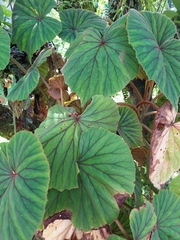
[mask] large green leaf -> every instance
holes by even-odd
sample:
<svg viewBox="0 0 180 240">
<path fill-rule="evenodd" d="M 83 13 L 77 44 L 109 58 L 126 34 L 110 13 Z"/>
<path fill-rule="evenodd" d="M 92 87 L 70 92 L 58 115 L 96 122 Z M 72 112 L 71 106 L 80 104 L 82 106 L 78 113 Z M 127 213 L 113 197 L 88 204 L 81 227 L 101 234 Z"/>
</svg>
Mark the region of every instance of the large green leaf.
<svg viewBox="0 0 180 240">
<path fill-rule="evenodd" d="M 0 61 L 0 70 L 4 69 L 7 65 L 10 59 L 10 39 L 7 32 L 3 29 L 0 26 L 0 50 L 1 54 Z"/>
<path fill-rule="evenodd" d="M 77 181 L 78 168 L 76 163 L 77 157 L 77 148 L 81 132 L 92 126 L 103 127 L 107 129 L 115 132 L 117 128 L 118 117 L 119 118 L 117 109 L 116 104 L 113 100 L 108 97 L 98 96 L 94 96 L 92 101 L 83 114 L 79 116 L 72 108 L 65 108 L 59 105 L 52 107 L 48 112 L 47 118 L 40 126 L 36 131 L 36 133 L 40 138 L 51 166 L 51 176 L 50 187 L 55 188 L 59 190 L 69 189 L 74 188 L 78 186 Z"/>
<path fill-rule="evenodd" d="M 69 59 L 62 70 L 66 81 L 72 91 L 76 92 L 80 97 L 83 105 L 88 100 L 95 94 L 101 94 L 108 96 L 114 94 L 127 85 L 127 83 L 137 75 L 138 69 L 138 65 L 137 61 L 135 57 L 135 53 L 131 46 L 129 45 L 127 37 L 127 33 L 125 27 L 125 17 L 120 24 L 119 22 L 119 27 L 113 25 L 105 30 L 103 36 L 98 30 L 90 28 L 86 30 L 80 35 L 79 39 L 80 43 L 76 42 L 75 46 L 73 46 L 73 50 L 70 55 Z"/>
<path fill-rule="evenodd" d="M 134 148 L 138 146 L 142 146 L 143 145 L 142 134 L 142 127 L 135 112 L 130 108 L 125 106 L 121 106 L 123 107 L 119 107 L 119 111 L 120 119 L 118 125 L 118 133 L 122 136 L 125 141 L 129 146 L 129 147 Z"/>
<path fill-rule="evenodd" d="M 147 236 L 152 230 L 156 223 L 156 220 L 157 218 L 154 212 L 152 204 L 147 201 L 143 204 L 143 206 L 138 209 L 133 209 L 130 214 L 130 224 L 134 239 L 135 240 L 145 240 Z"/>
<path fill-rule="evenodd" d="M 94 13 L 90 11 L 82 9 L 67 9 L 60 12 L 60 16 L 62 23 L 62 30 L 60 34 L 59 35 L 63 40 L 68 42 L 70 43 L 74 41 L 77 36 L 79 32 L 82 32 L 88 28 L 103 29 L 106 27 L 106 22 L 100 17 Z"/>
<path fill-rule="evenodd" d="M 27 98 L 30 93 L 34 90 L 38 83 L 39 79 L 39 72 L 37 68 L 34 68 L 33 66 L 28 70 L 27 74 L 18 81 L 8 96 L 8 100 L 14 101 L 19 100 L 23 100 Z"/>
<path fill-rule="evenodd" d="M 177 195 L 176 195 L 170 191 L 166 190 L 162 190 L 158 193 L 159 194 L 155 196 L 154 195 L 153 204 L 157 218 L 157 231 L 160 238 L 160 239 L 165 240 L 171 239 L 178 240 L 180 235 L 180 200 Z"/>
<path fill-rule="evenodd" d="M 51 17 L 47 16 L 51 9 L 56 6 L 55 0 L 43 0 L 39 1 L 31 0 L 33 1 L 20 0 L 16 0 L 13 10 L 12 21 L 12 42 L 16 43 L 20 49 L 28 53 L 29 59 L 31 61 L 32 54 L 42 46 L 47 41 L 51 41 L 61 30 L 61 22 Z"/>
<path fill-rule="evenodd" d="M 136 178 L 135 182 L 134 195 L 136 206 L 136 207 L 140 207 L 142 204 L 142 198 L 141 193 L 142 195 L 142 189 L 143 185 L 141 179 L 140 172 L 136 164 Z"/>
<path fill-rule="evenodd" d="M 0 144 L 0 216 L 0 239 L 7 240 L 13 239 L 24 240 L 30 240 L 32 236 L 42 220 L 47 199 L 47 194 L 49 178 L 49 169 L 47 160 L 39 140 L 30 132 L 21 131 L 12 138 L 9 143 L 4 143 Z"/>
<path fill-rule="evenodd" d="M 129 38 L 130 43 L 136 51 L 137 58 L 140 63 L 144 69 L 149 79 L 150 80 L 154 80 L 157 84 L 159 88 L 166 96 L 171 102 L 176 109 L 180 94 L 180 87 L 179 89 L 180 81 L 180 73 L 179 69 L 180 55 L 180 40 L 174 39 L 174 36 L 176 32 L 176 28 L 173 22 L 165 16 L 161 15 L 157 13 L 145 12 L 139 13 L 135 10 L 131 10 L 128 16 L 127 27 Z"/>
<path fill-rule="evenodd" d="M 59 211 L 67 208 L 73 212 L 72 219 L 73 225 L 77 228 L 85 230 L 89 230 L 92 228 L 101 226 L 106 223 L 110 224 L 118 216 L 119 210 L 118 206 L 113 196 L 115 193 L 132 193 L 134 188 L 135 170 L 134 163 L 128 147 L 120 137 L 113 133 L 101 128 L 89 128 L 86 132 L 81 134 L 79 143 L 77 163 L 80 171 L 78 175 L 78 188 L 67 191 L 57 193 L 55 190 L 51 190 L 51 197 L 47 197 L 51 202 L 54 210 L 58 209 Z M 71 177 L 71 173 L 69 171 L 69 177 Z M 58 197 L 58 201 L 54 199 Z M 49 202 L 47 206 L 50 206 Z"/>
</svg>

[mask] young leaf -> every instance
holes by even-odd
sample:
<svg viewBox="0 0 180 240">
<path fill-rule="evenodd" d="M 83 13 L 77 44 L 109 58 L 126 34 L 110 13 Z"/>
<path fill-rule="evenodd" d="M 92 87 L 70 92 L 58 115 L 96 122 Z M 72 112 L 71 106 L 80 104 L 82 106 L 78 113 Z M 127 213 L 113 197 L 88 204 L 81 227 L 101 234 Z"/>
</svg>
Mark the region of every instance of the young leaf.
<svg viewBox="0 0 180 240">
<path fill-rule="evenodd" d="M 149 80 L 154 80 L 157 84 L 159 88 L 166 96 L 172 103 L 172 104 L 177 110 L 177 103 L 179 99 L 180 93 L 180 87 L 179 89 L 180 81 L 180 73 L 179 69 L 180 55 L 180 41 L 173 38 L 176 32 L 176 28 L 173 22 L 165 16 L 157 13 L 145 12 L 139 13 L 134 10 L 130 10 L 128 17 L 127 25 L 127 29 L 130 43 L 136 51 L 137 58 L 139 62 L 142 66 L 148 76 Z"/>
<path fill-rule="evenodd" d="M 62 23 L 62 30 L 60 34 L 58 35 L 65 41 L 71 43 L 74 41 L 78 34 L 78 33 L 82 32 L 88 28 L 103 29 L 106 27 L 106 22 L 100 17 L 94 13 L 87 10 L 81 9 L 67 9 L 60 12 L 60 16 Z"/>
<path fill-rule="evenodd" d="M 33 66 L 31 67 L 30 67 L 26 75 L 21 78 L 16 84 L 13 88 L 13 89 L 8 96 L 8 100 L 12 101 L 13 102 L 17 100 L 25 100 L 32 91 L 34 90 L 38 83 L 39 79 L 39 72 L 37 68 L 34 68 Z"/>
<path fill-rule="evenodd" d="M 157 228 L 156 230 L 159 236 L 159 238 L 164 240 L 169 239 L 176 239 L 178 240 L 180 235 L 180 229 L 179 225 L 180 221 L 180 199 L 175 194 L 170 191 L 166 190 L 162 190 L 160 191 L 159 191 L 158 195 L 154 196 L 153 203 L 153 204 L 157 218 Z"/>
<path fill-rule="evenodd" d="M 175 171 L 177 171 L 180 167 L 180 160 L 179 156 L 180 148 L 180 122 L 174 123 L 176 112 L 168 100 L 157 112 L 155 119 L 151 137 L 150 161 L 149 174 L 149 178 L 156 188 L 160 189 L 162 185 L 166 183 Z"/>
<path fill-rule="evenodd" d="M 154 212 L 152 204 L 147 201 L 143 204 L 143 206 L 138 209 L 133 209 L 130 214 L 130 224 L 134 239 L 135 240 L 141 240 L 141 239 L 145 240 L 150 231 L 152 230 L 156 223 L 157 218 Z"/>
<path fill-rule="evenodd" d="M 100 96 L 94 96 L 90 104 L 82 115 L 78 116 L 74 109 L 71 108 L 67 109 L 59 105 L 52 107 L 48 112 L 47 118 L 40 126 L 36 131 L 36 134 L 39 136 L 44 148 L 46 154 L 50 163 L 51 169 L 51 176 L 50 187 L 60 190 L 75 188 L 78 186 L 77 181 L 78 167 L 76 162 L 77 158 L 77 148 L 79 140 L 80 135 L 82 131 L 86 131 L 89 127 L 93 126 L 98 127 L 103 127 L 107 129 L 115 132 L 117 128 L 118 116 L 118 111 L 116 105 L 114 101 L 108 97 Z"/>
<path fill-rule="evenodd" d="M 16 43 L 21 50 L 27 52 L 30 62 L 33 53 L 41 47 L 47 41 L 51 41 L 61 30 L 61 23 L 57 20 L 46 15 L 50 12 L 50 10 L 57 5 L 54 0 L 38 1 L 39 2 L 34 1 L 16 0 L 13 10 L 12 21 L 12 42 Z"/>
<path fill-rule="evenodd" d="M 10 39 L 7 32 L 3 29 L 0 26 L 0 50 L 1 54 L 0 63 L 0 70 L 3 70 L 7 65 L 9 61 L 10 57 Z"/>
<path fill-rule="evenodd" d="M 180 197 L 180 186 L 179 188 L 180 184 L 180 175 L 176 176 L 178 177 L 173 178 L 169 186 L 170 190 L 174 193 Z"/>
<path fill-rule="evenodd" d="M 15 238 L 19 240 L 30 239 L 41 222 L 44 212 L 45 205 L 47 200 L 47 194 L 49 178 L 49 169 L 47 160 L 45 155 L 43 152 L 42 147 L 38 139 L 30 132 L 21 131 L 12 137 L 9 143 L 4 143 L 0 144 L 0 220 L 0 239 L 7 240 Z"/>
<path fill-rule="evenodd" d="M 125 27 L 113 27 L 113 25 L 106 29 L 103 36 L 98 30 L 90 28 L 85 30 L 80 37 L 81 42 L 75 46 L 71 52 L 69 59 L 65 65 L 62 70 L 65 78 L 66 83 L 68 84 L 72 91 L 76 92 L 80 96 L 83 106 L 94 94 L 102 94 L 106 96 L 109 96 L 115 93 L 121 89 L 132 79 L 137 75 L 138 69 L 138 64 L 135 57 L 135 53 L 131 46 L 129 45 L 127 37 L 127 33 Z M 73 67 L 74 71 L 70 71 Z M 125 26 L 125 20 L 124 23 Z"/>
<path fill-rule="evenodd" d="M 125 106 L 121 106 L 123 107 L 119 107 L 119 111 L 120 119 L 118 125 L 118 132 L 129 146 L 129 147 L 134 148 L 138 146 L 142 146 L 143 145 L 142 134 L 142 127 L 135 112 L 130 108 Z"/>
</svg>

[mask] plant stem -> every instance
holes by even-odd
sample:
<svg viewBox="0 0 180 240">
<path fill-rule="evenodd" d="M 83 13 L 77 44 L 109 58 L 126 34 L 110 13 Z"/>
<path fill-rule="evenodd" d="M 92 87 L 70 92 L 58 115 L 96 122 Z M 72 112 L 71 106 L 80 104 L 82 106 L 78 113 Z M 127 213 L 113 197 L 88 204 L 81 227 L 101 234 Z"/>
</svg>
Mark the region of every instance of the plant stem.
<svg viewBox="0 0 180 240">
<path fill-rule="evenodd" d="M 49 84 L 46 82 L 44 78 L 40 75 L 40 78 L 49 90 L 50 87 Z"/>
<path fill-rule="evenodd" d="M 151 102 L 154 102 L 159 98 L 163 96 L 163 95 L 162 91 L 161 93 L 159 93 L 156 97 L 151 100 Z"/>
<path fill-rule="evenodd" d="M 15 113 L 13 108 L 12 114 L 13 112 L 13 123 L 14 129 L 14 133 L 15 135 L 17 131 L 16 130 L 16 118 Z"/>
<path fill-rule="evenodd" d="M 141 103 L 143 100 L 143 99 L 139 91 L 135 85 L 131 80 L 129 83 L 131 87 L 132 87 L 138 98 Z"/>
<path fill-rule="evenodd" d="M 145 125 L 146 124 L 141 123 L 143 128 L 145 129 L 150 133 L 152 133 L 152 130 Z"/>
<path fill-rule="evenodd" d="M 145 113 L 143 117 L 152 116 L 150 115 L 154 115 L 158 112 L 156 111 L 150 111 L 152 112 Z"/>
<path fill-rule="evenodd" d="M 17 59 L 15 59 L 11 56 L 10 55 L 10 60 L 22 71 L 25 75 L 27 72 L 27 71 L 20 63 L 15 60 Z"/>
<path fill-rule="evenodd" d="M 138 109 L 133 105 L 129 103 L 123 102 L 118 102 L 117 105 L 120 106 L 127 106 L 133 109 L 136 113 L 139 119 L 140 119 L 140 117 Z"/>
<path fill-rule="evenodd" d="M 61 98 L 61 105 L 64 106 L 63 97 L 63 92 L 62 88 L 60 88 Z"/>
<path fill-rule="evenodd" d="M 117 218 L 115 221 L 117 225 L 123 234 L 125 236 L 127 240 L 131 240 L 131 239 L 122 225 Z"/>
<path fill-rule="evenodd" d="M 150 101 L 143 101 L 139 103 L 136 105 L 137 108 L 142 105 L 145 104 L 151 105 L 151 106 L 155 108 L 155 110 L 158 110 L 159 108 L 157 105 Z"/>
</svg>

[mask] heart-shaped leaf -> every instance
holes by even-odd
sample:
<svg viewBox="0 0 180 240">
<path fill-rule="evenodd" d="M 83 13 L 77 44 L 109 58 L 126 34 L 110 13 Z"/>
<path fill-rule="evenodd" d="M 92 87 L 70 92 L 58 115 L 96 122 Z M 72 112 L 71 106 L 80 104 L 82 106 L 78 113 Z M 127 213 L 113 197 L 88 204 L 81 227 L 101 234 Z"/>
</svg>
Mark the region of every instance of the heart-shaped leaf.
<svg viewBox="0 0 180 240">
<path fill-rule="evenodd" d="M 180 122 L 174 123 L 176 112 L 168 100 L 162 107 L 158 109 L 155 119 L 151 137 L 150 161 L 149 174 L 149 178 L 156 188 L 160 189 L 162 185 L 166 183 L 176 170 L 177 171 L 180 167 L 180 160 L 179 156 L 180 148 Z"/>
<path fill-rule="evenodd" d="M 16 0 L 13 10 L 12 21 L 12 41 L 17 44 L 20 49 L 28 53 L 29 59 L 31 61 L 32 54 L 42 46 L 47 41 L 51 41 L 61 30 L 61 22 L 51 17 L 47 16 L 51 9 L 56 6 L 55 0 L 37 1 Z"/>
<path fill-rule="evenodd" d="M 118 112 L 116 104 L 111 98 L 102 96 L 94 96 L 90 104 L 82 115 L 78 116 L 74 109 L 70 108 L 65 108 L 59 105 L 52 107 L 48 112 L 47 118 L 40 126 L 36 131 L 36 134 L 39 136 L 44 148 L 46 154 L 50 163 L 51 169 L 51 176 L 50 187 L 60 190 L 75 188 L 78 186 L 77 179 L 77 175 L 79 171 L 76 161 L 77 159 L 77 148 L 79 140 L 80 135 L 82 131 L 86 131 L 90 126 L 102 127 L 115 132 L 117 128 L 118 117 Z"/>
<path fill-rule="evenodd" d="M 172 104 L 177 110 L 177 103 L 179 99 L 180 93 L 180 87 L 179 89 L 180 81 L 180 73 L 179 69 L 180 55 L 180 40 L 174 39 L 174 36 L 176 32 L 176 28 L 172 21 L 165 16 L 157 13 L 145 12 L 139 13 L 134 10 L 130 10 L 128 17 L 127 26 L 130 44 L 132 45 L 136 52 L 137 58 L 140 63 L 148 76 L 149 80 L 154 80 L 157 84 L 159 88 L 166 96 L 172 103 Z"/>
<path fill-rule="evenodd" d="M 59 192 L 58 196 L 53 190 L 52 196 L 47 198 L 52 202 L 53 197 L 58 197 L 58 202 L 56 198 L 53 201 L 55 205 L 52 209 L 57 210 L 62 210 L 67 208 L 73 212 L 72 219 L 73 225 L 79 229 L 85 230 L 89 230 L 92 228 L 101 226 L 107 223 L 112 223 L 115 218 L 117 218 L 119 211 L 118 205 L 113 197 L 114 194 L 118 193 L 132 193 L 134 188 L 133 182 L 135 178 L 135 168 L 133 160 L 128 147 L 120 137 L 113 133 L 101 128 L 90 128 L 84 133 L 82 133 L 80 137 L 77 158 L 77 162 L 79 170 L 78 179 L 78 188 L 69 191 Z M 69 170 L 69 177 L 71 177 L 71 173 Z"/>
<path fill-rule="evenodd" d="M 0 63 L 0 70 L 3 70 L 7 65 L 9 61 L 10 57 L 10 39 L 7 32 L 3 29 L 0 26 L 0 50 L 1 54 Z"/>
<path fill-rule="evenodd" d="M 90 11 L 82 9 L 67 9 L 60 12 L 60 16 L 62 23 L 62 30 L 60 34 L 59 35 L 63 40 L 70 43 L 74 41 L 77 36 L 79 32 L 82 32 L 88 28 L 103 29 L 106 27 L 106 22 L 100 17 L 94 13 Z"/>
<path fill-rule="evenodd" d="M 156 223 L 157 218 L 154 212 L 152 204 L 147 201 L 143 204 L 143 206 L 138 209 L 133 209 L 130 214 L 130 224 L 134 239 L 133 237 L 133 239 L 136 240 L 146 239 L 147 235 L 151 232 Z"/>
<path fill-rule="evenodd" d="M 134 51 L 128 42 L 127 33 L 125 27 L 125 18 L 123 18 L 122 22 L 119 23 L 119 27 L 113 25 L 105 30 L 103 36 L 98 30 L 90 28 L 84 31 L 80 37 L 81 42 L 76 44 L 76 46 L 71 53 L 70 58 L 62 69 L 66 82 L 72 91 L 76 92 L 80 96 L 83 106 L 94 94 L 102 94 L 106 96 L 109 96 L 114 94 L 120 90 L 128 84 L 128 82 L 136 76 L 138 71 L 138 64 L 136 60 Z"/>
<path fill-rule="evenodd" d="M 8 96 L 8 100 L 12 101 L 13 102 L 17 100 L 23 100 L 27 98 L 30 93 L 34 90 L 38 83 L 39 79 L 39 72 L 37 68 L 34 68 L 33 66 L 31 67 L 30 67 L 26 75 L 19 80 L 13 88 L 9 95 Z"/>
<path fill-rule="evenodd" d="M 118 133 L 122 136 L 125 141 L 129 146 L 129 147 L 134 148 L 138 146 L 142 146 L 143 145 L 142 136 L 142 127 L 135 112 L 130 108 L 125 106 L 121 106 L 123 107 L 119 107 L 119 111 L 120 119 L 118 125 Z"/>
<path fill-rule="evenodd" d="M 0 220 L 0 239 L 6 240 L 13 239 L 23 240 L 25 239 L 30 240 L 32 237 L 36 229 L 41 223 L 47 198 L 47 194 L 49 178 L 49 169 L 47 160 L 45 155 L 43 152 L 42 147 L 38 139 L 30 132 L 21 131 L 12 137 L 9 143 L 4 143 L 0 144 Z"/>
<path fill-rule="evenodd" d="M 176 195 L 170 191 L 166 190 L 162 190 L 157 194 L 159 195 L 154 196 L 153 203 L 153 204 L 157 218 L 157 222 L 156 235 L 158 235 L 160 240 L 161 239 L 165 240 L 168 239 L 176 239 L 178 240 L 180 235 L 180 226 L 179 228 L 180 220 L 180 200 L 177 195 Z"/>
</svg>

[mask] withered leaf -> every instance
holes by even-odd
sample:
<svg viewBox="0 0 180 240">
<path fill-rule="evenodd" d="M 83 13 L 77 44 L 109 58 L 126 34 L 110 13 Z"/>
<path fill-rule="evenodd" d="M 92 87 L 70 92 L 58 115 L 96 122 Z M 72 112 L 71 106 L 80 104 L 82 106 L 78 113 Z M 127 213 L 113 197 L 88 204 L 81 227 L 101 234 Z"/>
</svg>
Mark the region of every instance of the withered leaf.
<svg viewBox="0 0 180 240">
<path fill-rule="evenodd" d="M 161 189 L 163 186 L 169 179 L 173 174 L 176 171 L 180 168 L 180 122 L 174 123 L 176 115 L 176 111 L 168 100 L 162 107 L 158 109 L 155 119 L 151 137 L 150 161 L 149 178 L 156 188 Z"/>
</svg>

